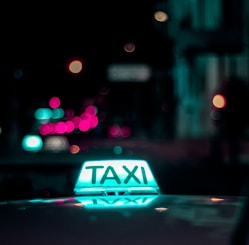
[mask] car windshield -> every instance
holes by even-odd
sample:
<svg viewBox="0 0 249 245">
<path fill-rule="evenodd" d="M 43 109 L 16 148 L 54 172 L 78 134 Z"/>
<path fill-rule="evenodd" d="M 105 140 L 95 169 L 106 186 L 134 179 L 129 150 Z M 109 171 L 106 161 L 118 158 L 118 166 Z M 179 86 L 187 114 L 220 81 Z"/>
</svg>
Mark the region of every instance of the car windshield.
<svg viewBox="0 0 249 245">
<path fill-rule="evenodd" d="M 1 201 L 18 199 L 59 197 L 74 195 L 74 188 L 83 163 L 87 161 L 120 160 L 147 161 L 163 194 L 186 195 L 207 195 L 248 196 L 248 178 L 249 80 L 248 23 L 249 3 L 245 0 L 232 1 L 190 0 L 133 1 L 128 0 L 124 2 L 84 1 L 79 5 L 72 3 L 49 6 L 44 3 L 7 3 L 3 10 L 6 14 L 1 17 L 0 78 L 2 88 L 0 108 L 0 197 Z M 131 179 L 140 182 L 130 168 L 123 166 L 126 183 Z M 102 179 L 113 178 L 118 182 L 115 168 L 109 167 L 111 175 L 103 175 Z M 143 172 L 143 164 L 137 168 Z"/>
</svg>

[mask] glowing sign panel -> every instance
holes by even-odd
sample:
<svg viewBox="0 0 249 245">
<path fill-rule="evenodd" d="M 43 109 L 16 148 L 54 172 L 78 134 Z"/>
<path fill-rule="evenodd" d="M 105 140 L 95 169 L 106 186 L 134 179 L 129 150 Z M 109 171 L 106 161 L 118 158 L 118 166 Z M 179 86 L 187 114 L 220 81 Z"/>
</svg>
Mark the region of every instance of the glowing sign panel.
<svg viewBox="0 0 249 245">
<path fill-rule="evenodd" d="M 107 76 L 109 81 L 114 82 L 148 82 L 151 77 L 151 67 L 145 64 L 141 64 L 137 63 L 139 64 L 113 64 L 108 67 Z"/>
<path fill-rule="evenodd" d="M 102 194 L 108 191 L 118 195 L 131 192 L 154 192 L 158 193 L 158 186 L 156 181 L 151 171 L 147 162 L 143 160 L 104 160 L 102 161 L 88 161 L 84 162 L 79 176 L 74 189 L 75 193 L 79 195 L 84 194 L 98 194 L 96 193 Z"/>
</svg>

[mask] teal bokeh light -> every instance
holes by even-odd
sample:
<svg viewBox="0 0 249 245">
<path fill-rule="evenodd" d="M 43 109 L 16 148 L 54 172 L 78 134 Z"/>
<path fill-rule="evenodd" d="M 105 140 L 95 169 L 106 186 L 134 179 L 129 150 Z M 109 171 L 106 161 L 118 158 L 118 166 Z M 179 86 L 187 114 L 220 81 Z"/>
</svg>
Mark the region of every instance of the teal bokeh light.
<svg viewBox="0 0 249 245">
<path fill-rule="evenodd" d="M 37 120 L 50 120 L 53 116 L 53 111 L 49 108 L 39 108 L 35 111 L 34 115 Z"/>
<path fill-rule="evenodd" d="M 37 135 L 26 135 L 23 137 L 22 144 L 22 148 L 26 151 L 37 151 L 41 150 L 43 146 L 43 142 L 41 137 Z"/>
</svg>

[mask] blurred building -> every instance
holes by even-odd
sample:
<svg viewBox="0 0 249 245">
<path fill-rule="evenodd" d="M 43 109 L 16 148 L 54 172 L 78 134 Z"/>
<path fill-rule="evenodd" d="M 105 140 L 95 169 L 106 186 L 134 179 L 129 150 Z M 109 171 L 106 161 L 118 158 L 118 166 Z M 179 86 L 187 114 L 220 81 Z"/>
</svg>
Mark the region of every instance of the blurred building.
<svg viewBox="0 0 249 245">
<path fill-rule="evenodd" d="M 249 5 L 248 1 L 242 0 L 182 0 L 178 1 L 170 0 L 158 1 L 155 8 L 165 11 L 168 15 L 168 21 L 154 26 L 164 33 L 165 37 L 171 38 L 174 43 L 174 51 L 175 59 L 172 70 L 172 76 L 174 80 L 174 94 L 178 98 L 176 128 L 176 138 L 203 138 L 208 137 L 212 134 L 214 130 L 210 116 L 211 108 L 211 98 L 225 77 L 235 75 L 248 81 L 249 75 L 248 44 Z"/>
</svg>

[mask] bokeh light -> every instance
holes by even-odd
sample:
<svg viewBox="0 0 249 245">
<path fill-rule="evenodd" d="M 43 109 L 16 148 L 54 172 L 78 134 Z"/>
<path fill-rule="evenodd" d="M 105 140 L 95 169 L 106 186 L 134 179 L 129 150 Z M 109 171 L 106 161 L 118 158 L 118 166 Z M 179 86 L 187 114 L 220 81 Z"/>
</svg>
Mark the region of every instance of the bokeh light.
<svg viewBox="0 0 249 245">
<path fill-rule="evenodd" d="M 71 74 L 77 75 L 81 73 L 83 71 L 84 63 L 82 59 L 80 58 L 72 58 L 74 59 L 70 59 L 67 63 L 66 66 L 66 70 Z"/>
<path fill-rule="evenodd" d="M 50 98 L 49 102 L 49 106 L 54 109 L 59 107 L 61 103 L 60 98 L 56 96 L 53 96 L 55 97 Z"/>
<path fill-rule="evenodd" d="M 154 17 L 156 21 L 161 22 L 166 22 L 168 19 L 168 15 L 163 11 L 157 11 L 154 13 Z"/>
<path fill-rule="evenodd" d="M 136 47 L 134 43 L 132 42 L 127 42 L 129 43 L 125 43 L 124 48 L 125 52 L 130 53 L 134 52 Z"/>
<path fill-rule="evenodd" d="M 212 100 L 212 103 L 214 107 L 220 109 L 225 107 L 226 103 L 226 98 L 221 94 L 218 94 L 214 95 L 214 96 Z"/>
</svg>

